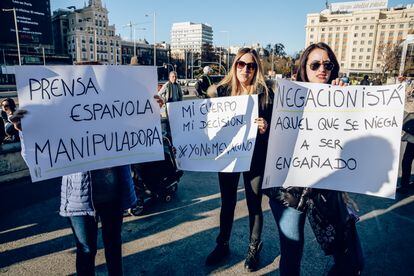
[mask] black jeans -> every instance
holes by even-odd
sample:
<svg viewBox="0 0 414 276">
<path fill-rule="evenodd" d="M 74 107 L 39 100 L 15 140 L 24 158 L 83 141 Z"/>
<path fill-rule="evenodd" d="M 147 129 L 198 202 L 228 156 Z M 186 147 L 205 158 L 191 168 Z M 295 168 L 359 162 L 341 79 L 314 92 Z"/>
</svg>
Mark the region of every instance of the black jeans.
<svg viewBox="0 0 414 276">
<path fill-rule="evenodd" d="M 241 173 L 218 173 L 220 187 L 221 197 L 220 226 L 220 232 L 217 238 L 218 243 L 228 242 L 230 238 L 233 223 L 235 207 L 237 200 L 237 189 L 240 176 Z M 263 224 L 263 215 L 261 206 L 262 194 L 261 188 L 262 182 L 262 175 L 254 174 L 250 172 L 243 172 L 243 178 L 244 182 L 246 199 L 249 213 L 250 239 L 251 242 L 256 242 L 260 240 Z"/>
<path fill-rule="evenodd" d="M 402 163 L 402 170 L 401 183 L 401 187 L 406 187 L 409 185 L 411 174 L 411 169 L 412 163 L 414 159 L 414 143 L 407 142 L 406 148 L 403 156 Z"/>
</svg>

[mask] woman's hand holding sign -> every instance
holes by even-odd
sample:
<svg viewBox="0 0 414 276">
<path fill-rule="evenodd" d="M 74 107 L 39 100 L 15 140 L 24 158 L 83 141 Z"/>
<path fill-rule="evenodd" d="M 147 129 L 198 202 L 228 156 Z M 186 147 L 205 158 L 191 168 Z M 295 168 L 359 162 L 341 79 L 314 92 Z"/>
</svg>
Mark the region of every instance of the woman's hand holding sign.
<svg viewBox="0 0 414 276">
<path fill-rule="evenodd" d="M 267 122 L 264 118 L 260 117 L 256 119 L 255 118 L 255 123 L 257 123 L 259 131 L 260 134 L 264 134 L 266 131 L 268 127 L 268 123 Z"/>
</svg>

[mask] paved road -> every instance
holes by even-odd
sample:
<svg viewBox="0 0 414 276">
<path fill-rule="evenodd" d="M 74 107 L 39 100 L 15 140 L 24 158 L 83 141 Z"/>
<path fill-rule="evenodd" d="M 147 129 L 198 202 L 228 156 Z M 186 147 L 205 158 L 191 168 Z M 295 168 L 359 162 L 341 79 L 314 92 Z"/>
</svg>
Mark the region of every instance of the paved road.
<svg viewBox="0 0 414 276">
<path fill-rule="evenodd" d="M 171 203 L 158 203 L 148 207 L 143 216 L 125 218 L 123 230 L 123 247 L 125 275 L 203 275 L 207 274 L 222 275 L 242 274 L 244 257 L 247 250 L 248 224 L 247 209 L 241 184 L 239 188 L 239 195 L 231 243 L 231 258 L 221 266 L 210 268 L 204 266 L 205 257 L 213 249 L 218 231 L 218 220 L 220 200 L 216 174 L 186 172 L 181 181 L 177 195 Z M 0 187 L 0 274 L 9 275 L 66 275 L 75 273 L 75 244 L 66 220 L 57 215 L 59 203 L 59 184 L 56 179 L 33 184 L 28 181 Z M 360 208 L 361 221 L 358 225 L 366 258 L 366 266 L 365 275 L 407 275 L 414 271 L 414 214 L 413 210 L 414 195 L 412 194 L 392 200 L 360 195 L 353 195 Z M 264 247 L 262 252 L 261 269 L 252 275 L 278 274 L 279 250 L 278 235 L 266 198 L 263 203 L 265 224 L 263 235 Z M 323 255 L 308 225 L 306 225 L 306 242 L 302 269 L 303 275 L 325 275 L 332 262 L 330 258 Z M 96 262 L 98 275 L 105 275 L 106 271 L 101 242 Z"/>
</svg>

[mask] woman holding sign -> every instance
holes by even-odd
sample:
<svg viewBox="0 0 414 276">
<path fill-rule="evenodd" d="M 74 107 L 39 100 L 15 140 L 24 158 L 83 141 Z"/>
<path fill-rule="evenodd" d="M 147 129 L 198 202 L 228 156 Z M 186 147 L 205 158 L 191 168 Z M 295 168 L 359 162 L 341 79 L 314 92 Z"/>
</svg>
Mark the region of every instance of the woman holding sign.
<svg viewBox="0 0 414 276">
<path fill-rule="evenodd" d="M 355 217 L 350 213 L 344 201 L 345 193 L 335 191 L 296 187 L 272 188 L 264 190 L 265 194 L 269 196 L 269 201 L 279 232 L 281 250 L 280 269 L 280 275 L 300 275 L 300 265 L 304 244 L 304 227 L 306 215 L 308 215 L 310 223 L 319 242 L 327 255 L 333 255 L 335 263 L 331 270 L 329 275 L 359 275 L 363 267 L 363 260 L 361 247 L 355 227 Z M 339 65 L 334 53 L 326 43 L 317 43 L 309 46 L 303 53 L 300 60 L 300 65 L 297 75 L 296 81 L 338 85 L 345 85 L 342 81 L 338 79 Z M 325 216 L 319 216 L 320 221 L 315 219 L 315 214 Z M 324 244 L 323 239 L 334 242 Z M 333 225 L 334 230 L 324 231 Z M 322 211 L 321 207 L 326 208 Z"/>
<path fill-rule="evenodd" d="M 266 85 L 262 67 L 257 53 L 254 49 L 248 48 L 241 48 L 235 58 L 229 73 L 218 85 L 215 91 L 209 91 L 209 96 L 216 96 L 220 97 L 258 94 L 259 102 L 259 118 L 255 119 L 258 126 L 258 132 L 250 168 L 250 171 L 243 173 L 247 205 L 248 205 L 250 228 L 250 242 L 247 257 L 245 261 L 245 267 L 249 272 L 257 269 L 259 258 L 259 254 L 262 246 L 261 235 L 263 224 L 263 216 L 261 206 L 262 195 L 261 188 L 264 169 L 267 146 L 268 134 L 268 124 L 271 118 L 272 104 L 272 92 L 268 89 Z M 219 173 L 219 182 L 222 202 L 220 216 L 220 232 L 216 240 L 217 244 L 215 248 L 207 257 L 206 264 L 211 265 L 217 264 L 228 256 L 230 252 L 229 247 L 229 243 L 234 216 L 234 212 L 237 200 L 237 190 L 240 174 L 241 173 Z"/>
</svg>

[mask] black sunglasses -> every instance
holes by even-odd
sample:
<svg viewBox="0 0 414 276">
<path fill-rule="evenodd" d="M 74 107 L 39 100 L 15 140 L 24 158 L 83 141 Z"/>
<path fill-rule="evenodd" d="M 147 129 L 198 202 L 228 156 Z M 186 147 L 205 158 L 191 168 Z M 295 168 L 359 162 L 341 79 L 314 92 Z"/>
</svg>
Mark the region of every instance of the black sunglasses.
<svg viewBox="0 0 414 276">
<path fill-rule="evenodd" d="M 248 63 L 241 61 L 237 61 L 236 64 L 238 69 L 242 69 L 246 67 L 247 67 L 247 70 L 252 71 L 250 70 L 255 70 L 257 68 L 257 64 L 253 62 L 254 63 Z"/>
<path fill-rule="evenodd" d="M 329 61 L 325 61 L 322 63 L 321 63 L 317 61 L 313 61 L 313 62 L 309 64 L 310 69 L 313 71 L 315 71 L 319 69 L 322 64 L 324 68 L 324 69 L 328 71 L 332 71 L 333 70 L 335 66 L 333 62 Z"/>
<path fill-rule="evenodd" d="M 5 104 L 4 103 L 3 107 L 7 108 L 11 106 L 7 104 Z"/>
</svg>

